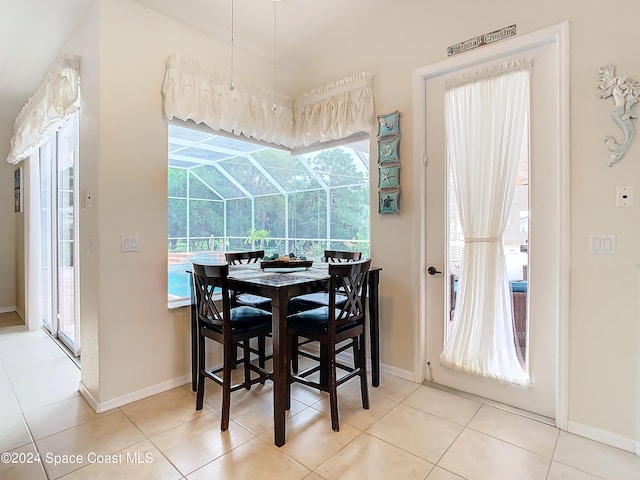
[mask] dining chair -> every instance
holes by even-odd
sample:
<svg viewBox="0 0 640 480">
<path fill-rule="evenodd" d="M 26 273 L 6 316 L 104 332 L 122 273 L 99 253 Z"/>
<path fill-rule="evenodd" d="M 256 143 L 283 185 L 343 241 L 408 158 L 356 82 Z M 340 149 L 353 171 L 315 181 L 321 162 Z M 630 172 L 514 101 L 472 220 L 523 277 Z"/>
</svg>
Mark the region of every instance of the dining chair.
<svg viewBox="0 0 640 480">
<path fill-rule="evenodd" d="M 271 310 L 271 300 L 268 298 L 248 293 L 232 292 L 232 305 L 245 305 L 267 310 Z M 225 252 L 225 259 L 229 265 L 238 265 L 243 264 L 256 263 L 263 259 L 265 255 L 265 250 L 255 250 L 257 251 L 233 252 Z"/>
<path fill-rule="evenodd" d="M 196 410 L 203 409 L 205 381 L 208 378 L 222 386 L 222 402 L 221 431 L 228 430 L 231 392 L 244 388 L 250 389 L 252 385 L 272 378 L 272 374 L 263 368 L 265 358 L 260 358 L 259 367 L 250 362 L 250 342 L 252 338 L 264 339 L 271 331 L 271 313 L 249 306 L 239 306 L 231 309 L 230 294 L 227 282 L 228 265 L 203 265 L 193 263 L 193 285 L 196 303 L 198 338 L 198 376 L 196 400 Z M 205 364 L 206 354 L 206 337 L 223 345 L 222 365 L 207 369 Z M 232 385 L 231 380 L 232 369 L 239 363 L 244 364 L 244 376 L 242 382 Z M 242 347 L 243 353 L 242 361 L 237 359 L 237 347 Z M 258 373 L 256 377 L 252 378 L 251 372 Z"/>
<path fill-rule="evenodd" d="M 288 389 L 292 383 L 297 382 L 329 393 L 332 430 L 339 431 L 337 392 L 338 386 L 355 377 L 360 376 L 362 405 L 365 410 L 369 408 L 366 368 L 365 335 L 365 310 L 367 290 L 367 275 L 372 260 L 368 259 L 344 263 L 333 263 L 329 265 L 330 284 L 328 305 L 304 311 L 288 316 L 288 347 L 291 348 L 300 336 L 320 343 L 320 356 L 316 365 L 299 373 L 291 372 L 289 378 Z M 353 348 L 353 366 L 348 365 L 337 358 L 338 354 L 350 348 Z M 317 383 L 307 377 L 320 371 L 320 379 Z M 347 371 L 338 379 L 337 369 Z"/>
<path fill-rule="evenodd" d="M 271 312 L 271 299 L 254 294 L 231 291 L 231 306 L 246 305 Z M 256 251 L 233 252 L 225 252 L 225 259 L 229 265 L 235 265 L 257 263 L 263 259 L 265 255 L 265 250 L 254 250 Z M 258 355 L 260 359 L 265 358 L 266 345 L 264 337 L 258 339 Z M 260 367 L 264 368 L 265 366 L 261 359 Z"/>
<path fill-rule="evenodd" d="M 295 297 L 290 300 L 288 310 L 290 313 L 294 313 L 315 308 L 322 306 L 327 306 L 329 301 L 329 292 L 316 292 Z M 329 263 L 341 263 L 361 260 L 362 255 L 361 251 L 350 251 L 324 250 L 324 254 L 322 260 Z M 292 366 L 294 373 L 298 371 L 299 361 L 298 363 L 299 347 L 304 345 L 310 343 L 307 339 L 299 340 L 294 343 L 291 353 L 292 361 Z M 338 304 L 343 303 L 346 299 L 338 292 L 337 299 Z"/>
</svg>

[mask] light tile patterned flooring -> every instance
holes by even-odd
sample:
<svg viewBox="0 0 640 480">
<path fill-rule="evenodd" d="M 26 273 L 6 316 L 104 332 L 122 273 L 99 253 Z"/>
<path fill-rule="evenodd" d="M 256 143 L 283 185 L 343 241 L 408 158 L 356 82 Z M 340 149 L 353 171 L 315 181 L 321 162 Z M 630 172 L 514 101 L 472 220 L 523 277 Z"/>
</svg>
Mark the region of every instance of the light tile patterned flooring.
<svg viewBox="0 0 640 480">
<path fill-rule="evenodd" d="M 17 332 L 0 334 L 0 452 L 8 452 L 0 462 L 0 478 L 4 480 L 57 479 L 279 479 L 336 479 L 519 480 L 602 479 L 621 480 L 640 479 L 640 457 L 558 430 L 551 426 L 455 395 L 383 374 L 380 388 L 370 388 L 371 409 L 361 409 L 358 381 L 349 382 L 339 390 L 340 432 L 331 431 L 327 395 L 294 384 L 292 406 L 287 423 L 287 444 L 280 449 L 273 445 L 271 388 L 268 384 L 232 394 L 232 421 L 228 432 L 219 432 L 220 389 L 208 381 L 205 408 L 195 412 L 195 398 L 188 385 L 97 415 L 78 394 L 79 369 L 44 332 Z M 39 451 L 41 463 L 24 463 Z"/>
</svg>

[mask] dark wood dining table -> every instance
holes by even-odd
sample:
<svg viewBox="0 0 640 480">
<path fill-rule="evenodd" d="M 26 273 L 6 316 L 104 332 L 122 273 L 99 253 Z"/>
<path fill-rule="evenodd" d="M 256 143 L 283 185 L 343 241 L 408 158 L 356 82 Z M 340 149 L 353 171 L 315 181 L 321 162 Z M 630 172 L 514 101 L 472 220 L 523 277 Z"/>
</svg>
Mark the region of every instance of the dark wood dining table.
<svg viewBox="0 0 640 480">
<path fill-rule="evenodd" d="M 287 307 L 290 298 L 304 294 L 325 290 L 329 284 L 328 263 L 317 262 L 308 268 L 301 268 L 294 271 L 287 269 L 280 271 L 269 269 L 262 270 L 259 263 L 230 266 L 228 280 L 231 289 L 270 298 L 272 309 L 273 385 L 274 393 L 274 442 L 278 447 L 285 444 L 285 425 L 287 400 L 287 376 L 289 372 L 289 360 L 287 356 Z M 379 339 L 379 308 L 378 291 L 380 267 L 371 267 L 368 276 L 368 295 L 371 365 L 372 385 L 376 388 L 380 384 Z M 197 330 L 194 301 L 192 297 L 191 318 L 192 363 L 192 386 L 195 391 L 197 385 Z"/>
</svg>

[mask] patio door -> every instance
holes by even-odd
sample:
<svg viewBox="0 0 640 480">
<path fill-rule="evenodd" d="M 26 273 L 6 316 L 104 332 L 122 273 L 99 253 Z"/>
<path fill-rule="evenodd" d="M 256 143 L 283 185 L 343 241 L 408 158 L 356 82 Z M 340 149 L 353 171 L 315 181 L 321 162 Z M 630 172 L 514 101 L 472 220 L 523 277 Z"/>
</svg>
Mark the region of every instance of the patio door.
<svg viewBox="0 0 640 480">
<path fill-rule="evenodd" d="M 563 227 L 561 221 L 567 208 L 562 199 L 563 182 L 560 149 L 563 127 L 559 113 L 562 99 L 557 44 L 550 42 L 542 45 L 537 41 L 531 45 L 514 47 L 502 46 L 503 54 L 496 56 L 496 49 L 489 48 L 484 56 L 479 50 L 471 60 L 462 58 L 442 63 L 424 74 L 425 150 L 427 161 L 425 180 L 425 286 L 426 380 L 552 418 L 556 417 L 557 396 L 558 334 L 563 290 L 566 286 L 562 281 L 564 263 L 561 258 Z M 525 57 L 532 58 L 530 125 L 528 151 L 522 153 L 514 204 L 503 240 L 513 295 L 519 294 L 514 300 L 516 325 L 514 342 L 521 345 L 523 354 L 522 364 L 532 380 L 530 388 L 515 387 L 490 379 L 441 366 L 439 359 L 450 333 L 455 305 L 461 255 L 465 242 L 457 221 L 457 211 L 445 143 L 446 136 L 456 132 L 445 132 L 444 100 L 445 82 L 448 78 L 485 69 Z"/>
<path fill-rule="evenodd" d="M 66 345 L 75 356 L 80 356 L 79 324 L 77 294 L 78 277 L 77 220 L 77 115 L 69 120 L 40 150 L 41 270 L 41 299 L 43 324 L 48 331 Z"/>
</svg>

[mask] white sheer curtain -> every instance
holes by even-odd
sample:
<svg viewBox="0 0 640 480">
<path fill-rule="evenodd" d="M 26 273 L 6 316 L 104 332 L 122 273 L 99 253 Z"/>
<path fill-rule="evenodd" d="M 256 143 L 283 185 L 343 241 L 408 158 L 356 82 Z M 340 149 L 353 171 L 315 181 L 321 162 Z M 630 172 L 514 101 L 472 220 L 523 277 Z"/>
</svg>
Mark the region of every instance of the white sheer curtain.
<svg viewBox="0 0 640 480">
<path fill-rule="evenodd" d="M 61 126 L 78 108 L 79 94 L 80 56 L 69 53 L 62 53 L 53 62 L 39 86 L 23 108 L 17 118 L 14 125 L 14 134 L 11 140 L 11 148 L 7 159 L 9 163 L 15 164 L 35 153 L 40 146 L 54 133 L 58 130 Z"/>
<path fill-rule="evenodd" d="M 528 374 L 522 366 L 514 338 L 513 312 L 502 239 L 512 202 L 517 170 L 523 143 L 528 137 L 531 59 L 496 67 L 467 76 L 450 80 L 447 84 L 445 110 L 447 155 L 452 170 L 461 225 L 465 236 L 465 246 L 452 330 L 440 357 L 441 363 L 446 367 L 516 385 L 527 386 L 530 382 Z"/>
<path fill-rule="evenodd" d="M 164 97 L 164 110 L 168 119 L 192 120 L 196 123 L 203 123 L 214 130 L 219 130 L 290 148 L 293 146 L 293 109 L 291 100 L 285 95 L 274 92 L 256 84 L 235 79 L 234 82 L 236 87 L 233 91 L 229 89 L 230 74 L 216 70 L 193 60 L 172 54 L 168 61 L 162 90 Z"/>
<path fill-rule="evenodd" d="M 376 125 L 375 118 L 373 90 L 372 89 L 373 77 L 371 73 L 365 72 L 342 79 L 327 85 L 302 94 L 296 98 L 294 108 L 294 147 L 306 147 L 318 142 L 327 142 L 346 138 L 361 132 L 372 133 Z"/>
</svg>

